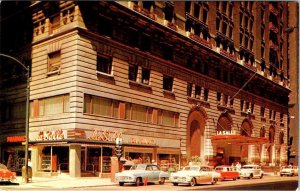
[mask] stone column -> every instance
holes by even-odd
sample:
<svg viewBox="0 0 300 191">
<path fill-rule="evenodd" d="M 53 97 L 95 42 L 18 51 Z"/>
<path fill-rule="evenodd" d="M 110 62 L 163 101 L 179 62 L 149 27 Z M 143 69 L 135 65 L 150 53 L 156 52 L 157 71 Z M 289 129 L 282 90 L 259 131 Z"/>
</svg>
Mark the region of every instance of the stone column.
<svg viewBox="0 0 300 191">
<path fill-rule="evenodd" d="M 36 175 L 38 171 L 40 162 L 41 162 L 40 155 L 42 151 L 43 147 L 32 146 L 30 149 L 31 151 L 31 160 L 32 174 L 33 176 L 37 176 Z"/>
<path fill-rule="evenodd" d="M 81 162 L 81 145 L 70 145 L 69 150 L 69 169 L 70 177 L 81 177 L 81 170 L 80 166 Z"/>
</svg>

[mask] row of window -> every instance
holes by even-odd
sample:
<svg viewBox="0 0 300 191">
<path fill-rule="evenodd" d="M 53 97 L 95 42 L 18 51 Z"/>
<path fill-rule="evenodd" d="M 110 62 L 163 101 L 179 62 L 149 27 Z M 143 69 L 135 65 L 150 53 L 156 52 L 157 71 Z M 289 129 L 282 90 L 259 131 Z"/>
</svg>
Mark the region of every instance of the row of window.
<svg viewBox="0 0 300 191">
<path fill-rule="evenodd" d="M 155 108 L 141 105 L 137 104 L 122 102 L 115 100 L 110 99 L 91 95 L 85 94 L 84 99 L 84 113 L 92 114 L 124 119 L 138 121 L 155 124 L 162 125 L 170 126 L 179 127 L 179 113 L 174 112 Z"/>
</svg>

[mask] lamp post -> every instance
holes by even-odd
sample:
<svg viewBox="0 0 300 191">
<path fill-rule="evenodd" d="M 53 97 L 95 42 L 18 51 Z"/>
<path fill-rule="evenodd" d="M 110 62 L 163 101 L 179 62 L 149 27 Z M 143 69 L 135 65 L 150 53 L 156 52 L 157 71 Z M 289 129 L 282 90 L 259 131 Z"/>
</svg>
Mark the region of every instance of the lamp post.
<svg viewBox="0 0 300 191">
<path fill-rule="evenodd" d="M 120 159 L 122 155 L 123 150 L 122 143 L 122 138 L 118 138 L 120 137 L 116 138 L 116 153 L 118 160 L 118 172 L 120 172 Z"/>
<path fill-rule="evenodd" d="M 25 145 L 25 183 L 28 183 L 28 150 L 29 132 L 29 80 L 30 82 L 29 74 L 30 70 L 29 68 L 29 64 L 27 67 L 21 62 L 15 58 L 11 56 L 4 54 L 0 53 L 0 56 L 2 56 L 13 60 L 22 66 L 22 68 L 26 70 L 27 83 L 26 86 L 26 112 L 25 129 L 25 138 L 26 136 Z"/>
</svg>

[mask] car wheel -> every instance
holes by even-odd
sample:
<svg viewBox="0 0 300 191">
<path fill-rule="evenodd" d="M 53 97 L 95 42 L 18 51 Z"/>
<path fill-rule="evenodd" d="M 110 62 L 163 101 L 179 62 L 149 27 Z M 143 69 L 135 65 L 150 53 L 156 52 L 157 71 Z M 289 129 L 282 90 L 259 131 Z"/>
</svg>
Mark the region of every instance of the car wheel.
<svg viewBox="0 0 300 191">
<path fill-rule="evenodd" d="M 263 174 L 261 174 L 260 179 L 264 178 L 263 177 Z"/>
<path fill-rule="evenodd" d="M 139 186 L 141 182 L 141 178 L 137 177 L 139 178 L 136 178 L 135 185 L 138 186 Z"/>
<path fill-rule="evenodd" d="M 194 178 L 193 177 L 190 183 L 190 186 L 194 186 L 198 183 L 196 183 L 196 179 Z"/>
<path fill-rule="evenodd" d="M 251 175 L 247 178 L 249 179 L 252 179 L 253 178 L 253 174 L 249 174 Z"/>
<path fill-rule="evenodd" d="M 178 186 L 178 183 L 173 183 L 174 186 Z"/>
<path fill-rule="evenodd" d="M 211 185 L 215 185 L 217 183 L 218 179 L 214 178 L 211 183 L 213 184 Z"/>
<path fill-rule="evenodd" d="M 119 182 L 119 185 L 122 186 L 124 185 L 124 182 Z"/>
<path fill-rule="evenodd" d="M 159 184 L 162 185 L 165 183 L 165 178 L 163 177 L 164 178 L 160 178 Z"/>
</svg>

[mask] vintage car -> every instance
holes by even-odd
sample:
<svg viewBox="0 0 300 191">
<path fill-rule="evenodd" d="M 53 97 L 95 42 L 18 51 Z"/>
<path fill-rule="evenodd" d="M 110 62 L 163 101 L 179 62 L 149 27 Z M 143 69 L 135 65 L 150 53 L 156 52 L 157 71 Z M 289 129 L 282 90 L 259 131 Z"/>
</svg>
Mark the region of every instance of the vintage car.
<svg viewBox="0 0 300 191">
<path fill-rule="evenodd" d="M 215 171 L 221 174 L 221 178 L 222 180 L 229 179 L 235 180 L 239 178 L 239 173 L 236 169 L 236 167 L 235 167 L 224 165 L 220 166 L 217 166 L 215 169 Z"/>
<path fill-rule="evenodd" d="M 264 173 L 259 165 L 251 164 L 247 165 L 242 166 L 241 170 L 241 174 L 240 174 L 242 178 L 246 178 L 250 179 L 254 177 L 263 178 L 263 173 Z"/>
<path fill-rule="evenodd" d="M 129 169 L 131 170 L 124 170 L 123 172 L 117 173 L 116 174 L 116 182 L 118 182 L 120 186 L 122 186 L 126 183 L 131 183 L 136 185 L 137 186 L 146 181 L 155 183 L 157 182 L 160 184 L 164 184 L 165 180 L 169 178 L 169 174 L 160 170 L 158 166 L 154 164 L 135 164 Z"/>
<path fill-rule="evenodd" d="M 171 181 L 175 187 L 179 184 L 186 184 L 192 186 L 194 186 L 201 183 L 207 183 L 216 184 L 218 180 L 221 176 L 220 173 L 214 171 L 210 166 L 202 165 L 190 165 L 192 166 L 187 166 L 185 167 L 181 170 L 177 172 L 171 174 L 170 179 L 170 183 Z"/>
<path fill-rule="evenodd" d="M 12 172 L 9 170 L 7 168 L 4 164 L 0 164 L 0 182 L 15 182 L 16 180 L 16 173 L 14 172 Z"/>
<path fill-rule="evenodd" d="M 290 176 L 298 175 L 298 167 L 296 166 L 288 165 L 290 166 L 285 166 L 281 168 L 280 172 L 280 176 L 285 176 L 283 175 Z"/>
</svg>

